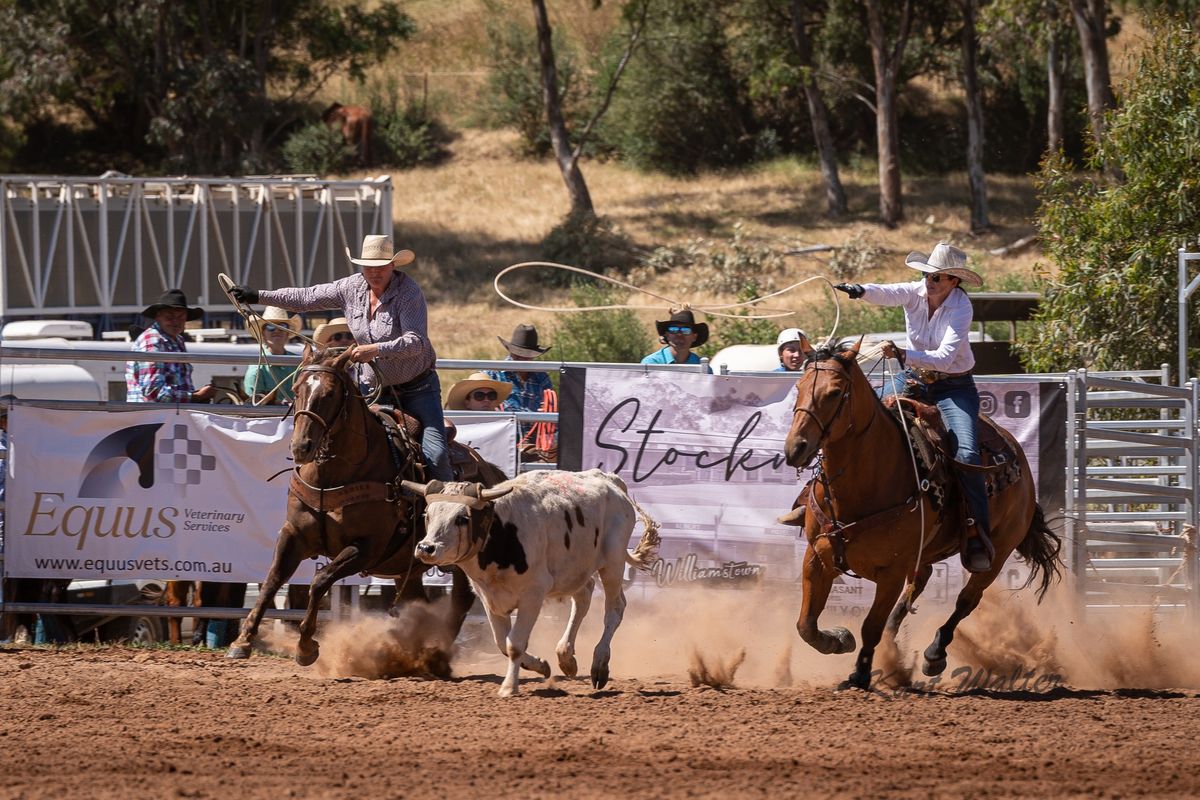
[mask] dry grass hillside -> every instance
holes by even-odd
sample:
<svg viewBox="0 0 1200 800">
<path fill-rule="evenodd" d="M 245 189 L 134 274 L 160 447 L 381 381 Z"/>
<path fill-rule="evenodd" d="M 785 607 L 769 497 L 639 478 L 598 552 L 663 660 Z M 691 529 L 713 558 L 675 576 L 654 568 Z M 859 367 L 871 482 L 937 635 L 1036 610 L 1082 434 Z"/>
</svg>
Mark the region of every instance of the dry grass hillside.
<svg viewBox="0 0 1200 800">
<path fill-rule="evenodd" d="M 817 244 L 840 246 L 858 236 L 887 251 L 862 279 L 887 280 L 913 276 L 903 265 L 903 254 L 947 239 L 965 247 L 991 290 L 1029 284 L 1039 253 L 1035 247 L 1006 258 L 991 257 L 987 252 L 1031 233 L 1036 202 L 1031 178 L 1003 176 L 988 179 L 994 231 L 976 238 L 969 234 L 965 175 L 909 177 L 905 181 L 906 223 L 891 231 L 876 223 L 878 199 L 875 170 L 842 171 L 852 210 L 847 218 L 833 222 L 823 216 L 823 189 L 818 170 L 793 160 L 785 160 L 752 169 L 682 178 L 643 174 L 615 163 L 585 163 L 584 170 L 597 210 L 642 248 L 684 243 L 693 238 L 727 239 L 739 221 L 750 239 L 778 250 Z M 412 270 L 430 301 L 431 333 L 442 357 L 487 358 L 503 355 L 494 335 L 508 336 L 516 322 L 532 321 L 545 331 L 555 326 L 554 314 L 511 307 L 495 294 L 491 281 L 503 266 L 539 258 L 539 242 L 568 210 L 567 196 L 555 164 L 516 158 L 514 134 L 466 129 L 451 145 L 452 157 L 437 166 L 394 173 L 396 238 L 420 255 Z M 674 272 L 654 277 L 642 285 L 656 293 L 694 305 L 735 300 L 696 292 L 706 276 Z M 780 323 L 810 325 L 812 304 L 829 303 L 828 292 L 813 282 L 772 303 L 797 310 L 797 316 Z M 539 286 L 546 274 L 531 269 L 510 288 L 525 303 L 549 306 L 566 304 L 563 294 Z M 828 273 L 825 257 L 790 258 L 783 274 L 762 277 L 780 288 L 810 275 Z M 641 316 L 648 328 L 665 310 L 661 302 L 635 293 L 626 301 L 649 306 Z M 634 264 L 616 264 L 618 276 Z"/>
</svg>

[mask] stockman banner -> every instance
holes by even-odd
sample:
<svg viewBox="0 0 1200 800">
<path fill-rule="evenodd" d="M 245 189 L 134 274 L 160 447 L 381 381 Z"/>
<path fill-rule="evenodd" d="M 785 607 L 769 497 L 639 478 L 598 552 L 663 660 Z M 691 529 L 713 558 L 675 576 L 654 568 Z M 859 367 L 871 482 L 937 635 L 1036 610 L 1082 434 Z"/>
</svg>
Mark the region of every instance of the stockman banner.
<svg viewBox="0 0 1200 800">
<path fill-rule="evenodd" d="M 292 420 L 236 417 L 170 407 L 115 413 L 16 406 L 10 414 L 4 564 L 6 577 L 100 579 L 151 578 L 256 582 L 265 579 L 286 510 L 288 474 L 266 480 L 289 465 Z M 516 426 L 512 417 L 459 430 L 462 440 L 475 443 L 499 460 L 498 465 L 515 471 Z M 306 583 L 326 559 L 303 562 L 293 582 Z"/>
<path fill-rule="evenodd" d="M 807 544 L 796 528 L 776 524 L 775 518 L 789 509 L 808 475 L 786 465 L 782 452 L 795 400 L 795 375 L 751 377 L 640 370 L 566 368 L 560 387 L 560 466 L 567 469 L 599 468 L 620 474 L 635 499 L 662 525 L 662 558 L 649 577 L 640 574 L 634 579 L 647 589 L 699 584 L 734 587 L 769 583 L 799 586 L 803 553 Z M 1047 511 L 1062 507 L 1065 421 L 1064 387 L 1056 383 L 996 381 L 978 380 L 983 408 L 1013 433 L 1027 453 Z M 830 610 L 861 614 L 873 596 L 873 584 L 843 575 L 834 587 Z M 939 563 L 924 596 L 932 600 L 952 599 L 961 587 L 963 574 L 956 559 Z M 1025 572 L 1016 563 L 1006 577 L 1010 586 L 1023 584 Z"/>
</svg>

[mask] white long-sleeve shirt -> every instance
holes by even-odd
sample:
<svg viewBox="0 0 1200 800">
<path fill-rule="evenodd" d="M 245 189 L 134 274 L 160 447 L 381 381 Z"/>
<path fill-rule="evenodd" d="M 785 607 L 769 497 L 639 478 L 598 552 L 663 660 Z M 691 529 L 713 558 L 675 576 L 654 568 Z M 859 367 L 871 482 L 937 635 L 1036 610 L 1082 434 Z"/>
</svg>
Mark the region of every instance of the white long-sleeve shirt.
<svg viewBox="0 0 1200 800">
<path fill-rule="evenodd" d="M 967 336 L 974 316 L 969 296 L 960 288 L 955 288 L 933 315 L 929 314 L 925 280 L 910 283 L 876 284 L 863 284 L 866 301 L 883 306 L 900 306 L 904 308 L 908 346 L 905 350 L 905 365 L 950 373 L 961 373 L 974 369 L 975 361 Z"/>
</svg>

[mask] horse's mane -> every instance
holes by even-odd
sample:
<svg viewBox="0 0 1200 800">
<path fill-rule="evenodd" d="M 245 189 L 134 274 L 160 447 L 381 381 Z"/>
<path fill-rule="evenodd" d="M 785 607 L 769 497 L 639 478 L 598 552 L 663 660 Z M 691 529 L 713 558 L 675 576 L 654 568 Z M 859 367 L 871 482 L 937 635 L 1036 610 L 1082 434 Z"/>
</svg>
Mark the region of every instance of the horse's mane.
<svg viewBox="0 0 1200 800">
<path fill-rule="evenodd" d="M 811 350 L 806 357 L 804 363 L 805 367 L 812 363 L 823 361 L 853 352 L 853 345 L 849 343 L 834 344 L 827 343 Z"/>
</svg>

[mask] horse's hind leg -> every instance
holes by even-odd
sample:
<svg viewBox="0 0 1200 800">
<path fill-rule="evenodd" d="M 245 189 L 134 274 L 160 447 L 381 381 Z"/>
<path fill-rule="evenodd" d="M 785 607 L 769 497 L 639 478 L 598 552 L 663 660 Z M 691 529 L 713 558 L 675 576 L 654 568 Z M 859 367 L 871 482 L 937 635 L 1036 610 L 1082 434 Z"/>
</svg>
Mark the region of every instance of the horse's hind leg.
<svg viewBox="0 0 1200 800">
<path fill-rule="evenodd" d="M 877 583 L 875 598 L 864 620 L 861 631 L 862 645 L 855 663 L 855 669 L 841 688 L 850 688 L 869 689 L 874 653 L 876 647 L 881 639 L 885 624 L 889 617 L 889 609 L 896 601 L 904 584 L 903 579 L 898 577 L 882 580 Z"/>
<path fill-rule="evenodd" d="M 451 635 L 451 639 L 456 639 L 461 629 L 467 615 L 475 603 L 476 597 L 467 575 L 458 567 L 452 567 L 450 570 L 452 577 L 450 614 L 447 622 L 448 630 Z"/>
<path fill-rule="evenodd" d="M 367 566 L 368 560 L 360 546 L 353 544 L 345 548 L 334 558 L 317 572 L 312 584 L 306 614 L 299 627 L 300 638 L 297 647 L 295 659 L 300 666 L 308 666 L 315 662 L 319 656 L 319 644 L 312 638 L 316 628 L 317 611 L 322 598 L 337 580 L 360 571 Z"/>
<path fill-rule="evenodd" d="M 288 524 L 280 532 L 270 569 L 265 580 L 260 586 L 259 596 L 254 607 L 241 624 L 238 638 L 231 644 L 226 653 L 226 658 L 239 659 L 249 658 L 252 644 L 268 604 L 273 607 L 274 598 L 281 585 L 291 578 L 303 557 L 295 537 L 295 532 Z"/>
<path fill-rule="evenodd" d="M 810 545 L 805 552 L 802 570 L 803 579 L 802 586 L 803 591 L 801 612 L 796 624 L 800 637 L 816 650 L 824 654 L 837 654 L 849 652 L 855 648 L 855 638 L 850 631 L 842 627 L 837 627 L 825 632 L 818 628 L 818 619 L 826 604 L 832 585 L 832 576 L 827 574 L 814 548 Z"/>
<path fill-rule="evenodd" d="M 909 607 L 908 600 L 902 592 L 900 597 L 888 618 L 885 630 L 894 637 L 897 635 L 900 626 L 909 613 Z M 933 568 L 933 564 L 925 564 L 918 570 L 912 595 L 913 603 L 922 594 L 931 576 Z"/>
<path fill-rule="evenodd" d="M 993 561 L 993 567 L 987 572 L 973 574 L 958 595 L 954 610 L 949 618 L 936 632 L 933 641 L 924 652 L 925 663 L 922 668 L 923 673 L 928 676 L 940 675 L 947 666 L 946 650 L 953 639 L 957 625 L 971 613 L 978 606 L 984 590 L 993 582 L 996 576 L 1003 567 L 1005 558 L 998 558 Z"/>
</svg>

